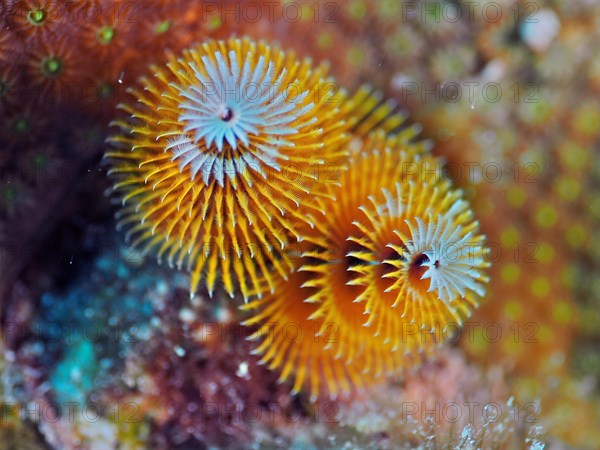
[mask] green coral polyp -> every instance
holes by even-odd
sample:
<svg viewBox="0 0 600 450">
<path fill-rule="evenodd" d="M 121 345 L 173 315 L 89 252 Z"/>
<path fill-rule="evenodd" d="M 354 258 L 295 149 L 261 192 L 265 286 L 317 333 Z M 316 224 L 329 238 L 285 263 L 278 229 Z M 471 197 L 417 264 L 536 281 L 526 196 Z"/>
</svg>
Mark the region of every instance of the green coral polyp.
<svg viewBox="0 0 600 450">
<path fill-rule="evenodd" d="M 51 56 L 52 57 L 45 58 L 42 62 L 42 71 L 45 76 L 52 77 L 57 77 L 63 70 L 63 61 L 57 57 Z"/>
<path fill-rule="evenodd" d="M 171 27 L 171 22 L 167 20 L 157 23 L 154 30 L 156 34 L 163 34 L 167 32 Z"/>
<path fill-rule="evenodd" d="M 103 45 L 107 45 L 113 41 L 116 33 L 114 28 L 110 26 L 103 26 L 98 30 L 97 37 L 99 42 Z"/>
<path fill-rule="evenodd" d="M 9 187 L 4 190 L 4 197 L 7 202 L 13 202 L 17 197 L 18 193 L 16 188 L 14 187 Z"/>
<path fill-rule="evenodd" d="M 27 19 L 29 23 L 35 26 L 39 26 L 43 25 L 46 21 L 47 17 L 47 13 L 42 9 L 36 9 L 29 11 L 27 14 Z"/>
<path fill-rule="evenodd" d="M 15 132 L 21 133 L 25 132 L 30 128 L 29 126 L 29 122 L 26 118 L 22 118 L 17 120 L 14 122 L 14 128 Z"/>
<path fill-rule="evenodd" d="M 114 92 L 114 89 L 112 85 L 108 83 L 104 83 L 100 85 L 98 90 L 100 98 L 104 99 L 108 99 L 111 98 Z"/>
<path fill-rule="evenodd" d="M 44 167 L 47 163 L 48 159 L 45 154 L 37 154 L 33 159 L 33 163 L 35 167 L 35 168 L 39 169 Z"/>
</svg>

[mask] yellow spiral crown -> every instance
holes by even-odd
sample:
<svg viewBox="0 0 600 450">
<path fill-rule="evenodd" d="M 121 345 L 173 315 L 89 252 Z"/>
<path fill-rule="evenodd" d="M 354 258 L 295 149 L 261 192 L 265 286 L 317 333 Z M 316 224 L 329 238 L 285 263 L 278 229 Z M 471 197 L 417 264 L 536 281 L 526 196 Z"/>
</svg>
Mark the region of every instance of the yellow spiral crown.
<svg viewBox="0 0 600 450">
<path fill-rule="evenodd" d="M 313 68 L 309 60 L 300 61 L 291 53 L 246 39 L 231 39 L 227 41 L 211 41 L 184 52 L 182 58 L 171 56 L 166 67 L 152 67 L 154 78 L 140 80 L 143 88 L 130 90 L 136 102 L 120 106 L 129 116 L 113 123 L 123 131 L 110 139 L 115 148 L 106 155 L 114 167 L 109 171 L 115 181 L 114 189 L 120 193 L 123 207 L 120 213 L 120 225 L 129 227 L 128 237 L 146 252 L 155 250 L 159 261 L 165 259 L 170 266 L 185 267 L 191 272 L 191 292 L 193 296 L 203 278 L 211 297 L 219 278 L 231 297 L 236 290 L 236 281 L 246 300 L 252 291 L 259 291 L 263 276 L 272 291 L 275 285 L 274 274 L 286 279 L 293 267 L 285 250 L 289 243 L 300 239 L 299 226 L 313 226 L 313 215 L 319 208 L 317 200 L 327 194 L 326 185 L 338 183 L 339 173 L 346 168 L 348 131 L 354 129 L 366 130 L 385 120 L 391 128 L 399 119 L 390 115 L 390 105 L 378 106 L 379 98 L 363 89 L 350 99 L 326 75 L 325 66 Z"/>
</svg>

